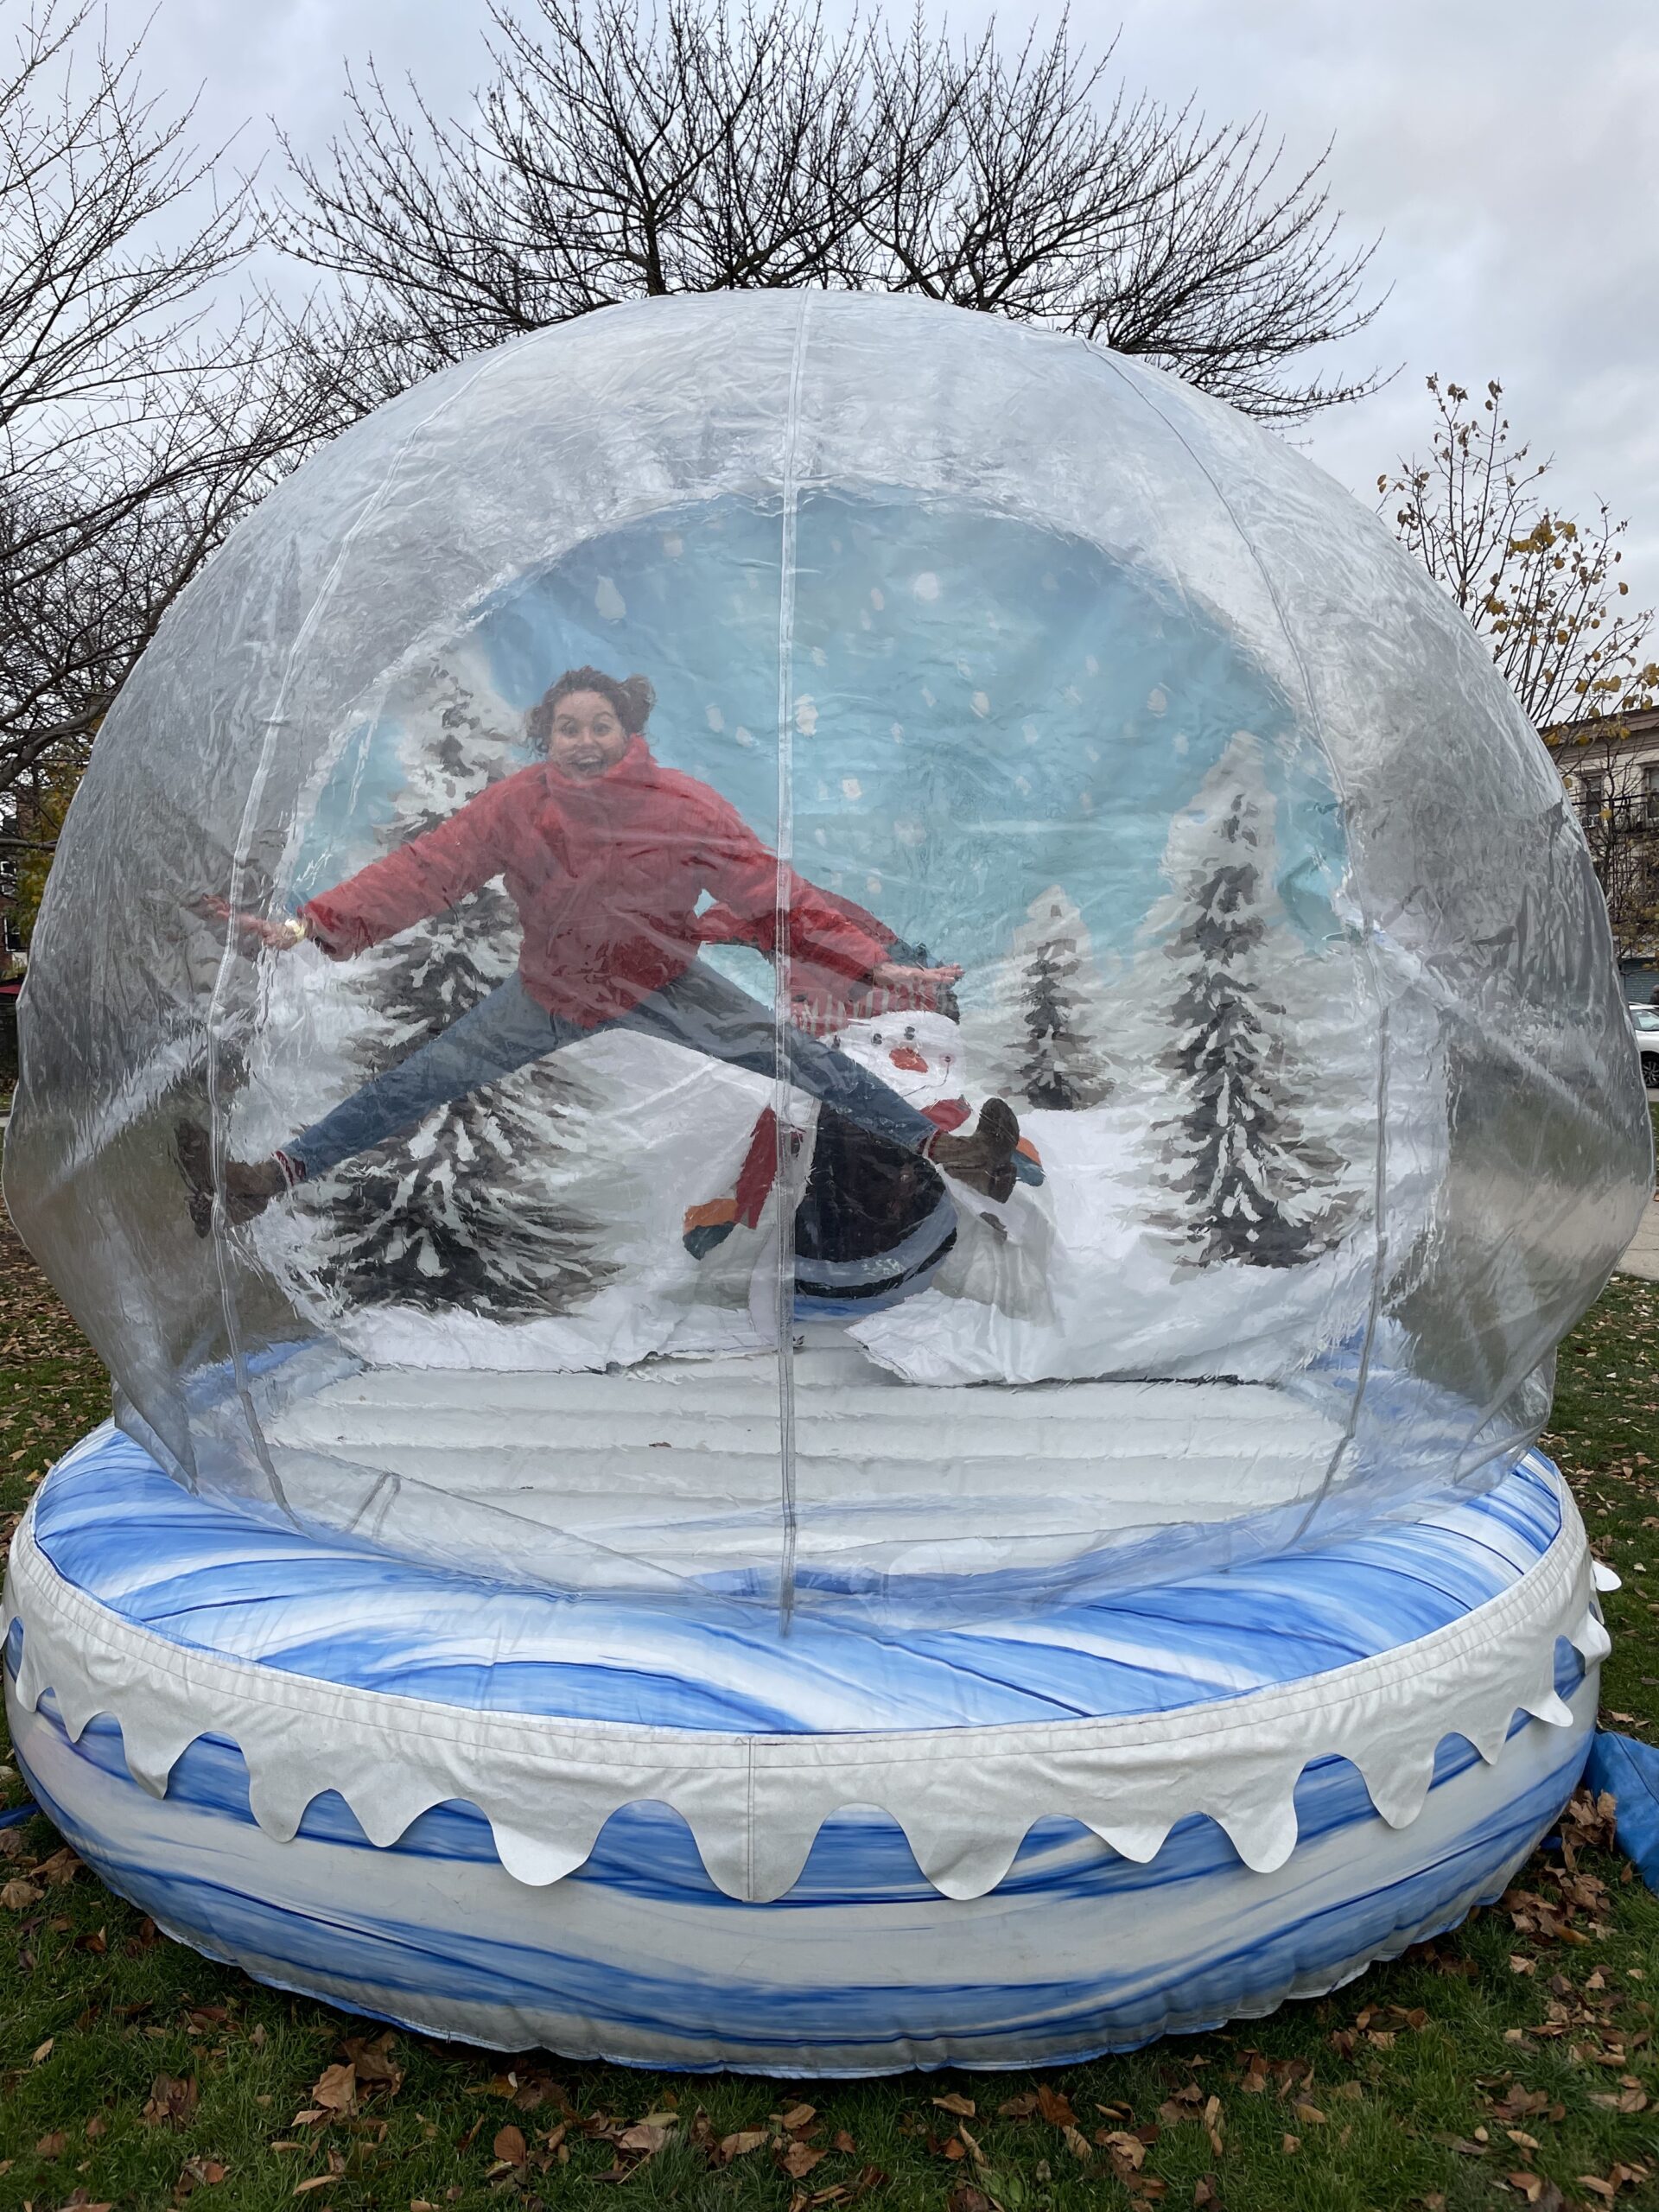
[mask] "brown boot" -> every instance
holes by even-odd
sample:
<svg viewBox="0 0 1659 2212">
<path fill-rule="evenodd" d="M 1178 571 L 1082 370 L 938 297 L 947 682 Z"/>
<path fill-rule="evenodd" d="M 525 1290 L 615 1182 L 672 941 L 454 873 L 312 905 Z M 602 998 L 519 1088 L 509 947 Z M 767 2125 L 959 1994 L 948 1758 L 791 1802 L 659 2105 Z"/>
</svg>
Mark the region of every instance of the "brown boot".
<svg viewBox="0 0 1659 2212">
<path fill-rule="evenodd" d="M 279 1154 L 258 1163 L 226 1162 L 222 1188 L 226 1218 L 233 1225 L 240 1225 L 261 1214 L 273 1199 L 283 1194 L 296 1179 Z M 180 1166 L 189 1191 L 188 1207 L 197 1235 L 206 1238 L 212 1227 L 214 1191 L 211 1140 L 207 1131 L 198 1124 L 181 1121 L 175 1130 L 175 1143 Z"/>
<path fill-rule="evenodd" d="M 925 1147 L 925 1156 L 944 1173 L 998 1203 L 1006 1202 L 1017 1181 L 1013 1156 L 1020 1137 L 1018 1120 L 1005 1101 L 993 1097 L 982 1105 L 975 1130 L 966 1136 L 940 1132 Z"/>
</svg>

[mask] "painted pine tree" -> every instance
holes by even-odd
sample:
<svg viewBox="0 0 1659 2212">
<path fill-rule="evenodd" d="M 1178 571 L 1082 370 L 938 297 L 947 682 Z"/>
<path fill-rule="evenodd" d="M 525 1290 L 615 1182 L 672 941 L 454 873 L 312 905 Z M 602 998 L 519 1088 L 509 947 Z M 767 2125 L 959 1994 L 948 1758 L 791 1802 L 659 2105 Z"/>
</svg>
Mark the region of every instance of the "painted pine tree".
<svg viewBox="0 0 1659 2212">
<path fill-rule="evenodd" d="M 1099 1104 L 1113 1087 L 1096 1041 L 1093 1024 L 1097 999 L 1089 934 L 1077 906 L 1063 889 L 1054 886 L 1030 905 L 1026 919 L 1014 931 L 1012 950 L 999 979 L 1001 1046 L 997 1054 L 996 1079 L 1010 1096 L 1036 1109 L 1073 1111 Z"/>
<path fill-rule="evenodd" d="M 1175 1203 L 1155 1220 L 1180 1238 L 1200 1265 L 1225 1260 L 1279 1268 L 1309 1262 L 1335 1244 L 1353 1213 L 1342 1160 L 1304 1125 L 1311 1088 L 1287 1032 L 1284 1004 L 1269 983 L 1276 957 L 1294 959 L 1272 888 L 1273 810 L 1255 739 L 1239 735 L 1173 833 L 1166 865 L 1173 889 L 1165 953 L 1179 969 L 1182 981 L 1167 1016 L 1170 1035 L 1156 1063 L 1173 1081 L 1175 1112 L 1157 1131 L 1168 1171 L 1160 1180 Z"/>
<path fill-rule="evenodd" d="M 323 1252 L 313 1262 L 327 1287 L 359 1304 L 396 1304 L 440 1313 L 457 1306 L 505 1321 L 567 1309 L 597 1287 L 609 1271 L 597 1260 L 592 1226 L 556 1196 L 556 1163 L 589 1101 L 568 1067 L 552 1058 L 431 1113 L 414 1129 L 344 1165 L 307 1195 L 323 1219 Z M 515 912 L 504 888 L 493 882 L 446 913 L 404 932 L 352 963 L 352 988 L 364 1018 L 351 1050 L 366 1080 L 403 1058 L 468 1011 L 514 971 L 520 941 Z M 436 664 L 425 675 L 420 711 L 404 715 L 407 779 L 381 842 L 388 850 L 439 823 L 511 767 L 507 715 L 481 712 L 472 686 L 452 665 Z"/>
</svg>

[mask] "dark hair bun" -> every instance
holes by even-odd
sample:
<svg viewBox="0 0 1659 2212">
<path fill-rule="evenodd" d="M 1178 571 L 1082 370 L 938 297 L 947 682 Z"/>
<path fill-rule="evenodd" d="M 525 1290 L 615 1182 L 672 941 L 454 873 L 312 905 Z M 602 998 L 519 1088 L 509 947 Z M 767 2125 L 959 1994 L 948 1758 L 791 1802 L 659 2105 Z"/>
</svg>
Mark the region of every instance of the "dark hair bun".
<svg viewBox="0 0 1659 2212">
<path fill-rule="evenodd" d="M 633 674 L 623 680 L 619 688 L 628 702 L 631 712 L 623 717 L 626 727 L 632 734 L 644 731 L 656 702 L 656 694 L 651 681 L 642 674 Z"/>
</svg>

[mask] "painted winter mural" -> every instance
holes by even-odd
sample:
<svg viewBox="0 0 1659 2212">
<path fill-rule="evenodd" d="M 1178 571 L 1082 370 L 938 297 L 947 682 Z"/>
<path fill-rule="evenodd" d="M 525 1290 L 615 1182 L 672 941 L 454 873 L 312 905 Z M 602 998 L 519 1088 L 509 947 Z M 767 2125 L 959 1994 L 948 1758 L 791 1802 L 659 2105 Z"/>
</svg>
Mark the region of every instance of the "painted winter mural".
<svg viewBox="0 0 1659 2212">
<path fill-rule="evenodd" d="M 504 1369 L 625 1367 L 655 1355 L 741 1354 L 776 1342 L 781 1268 L 804 1315 L 829 1319 L 885 1369 L 920 1383 L 1145 1376 L 1281 1380 L 1357 1338 L 1376 1287 L 1378 1192 L 1396 1255 L 1423 1230 L 1442 1145 L 1379 1161 L 1377 1006 L 1389 1002 L 1399 1067 L 1431 1107 L 1412 1127 L 1444 1128 L 1433 1020 L 1417 1007 L 1407 957 L 1348 908 L 1339 810 L 1314 743 L 1224 626 L 1101 550 L 1023 524 L 868 495 L 807 498 L 798 518 L 795 618 L 779 724 L 777 515 L 718 499 L 590 543 L 485 598 L 458 632 L 417 644 L 342 733 L 294 836 L 284 889 L 295 906 L 414 837 L 535 759 L 527 716 L 564 668 L 645 674 L 658 695 L 646 736 L 658 761 L 714 790 L 773 849 L 782 792 L 796 873 L 912 962 L 962 970 L 953 987 L 895 995 L 790 965 L 780 999 L 795 1027 L 843 1052 L 945 1129 L 975 1131 L 995 1098 L 1018 1117 L 1017 1171 L 1005 1193 L 975 1192 L 871 1141 L 772 1076 L 625 1031 L 600 1031 L 449 1105 L 271 1209 L 253 1232 L 258 1253 L 313 1322 L 370 1361 Z M 498 881 L 358 959 L 334 963 L 307 947 L 272 969 L 264 1020 L 232 1121 L 238 1155 L 272 1145 L 447 1025 L 512 972 L 518 945 L 512 906 Z M 765 931 L 711 925 L 702 961 L 769 1007 L 777 985 Z"/>
</svg>

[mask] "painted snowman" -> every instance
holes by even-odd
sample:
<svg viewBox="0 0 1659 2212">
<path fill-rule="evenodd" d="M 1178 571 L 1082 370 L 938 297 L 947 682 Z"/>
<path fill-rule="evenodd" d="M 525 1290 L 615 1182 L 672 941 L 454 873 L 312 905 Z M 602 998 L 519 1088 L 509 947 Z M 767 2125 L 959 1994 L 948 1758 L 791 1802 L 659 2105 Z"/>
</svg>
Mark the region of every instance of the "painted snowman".
<svg viewBox="0 0 1659 2212">
<path fill-rule="evenodd" d="M 755 1228 L 773 1188 L 781 1154 L 786 1185 L 779 1211 L 792 1220 L 795 1316 L 854 1325 L 921 1292 L 951 1272 L 964 1276 L 964 1262 L 988 1238 L 993 1251 L 1005 1243 L 1022 1193 L 1043 1182 L 1035 1147 L 1023 1142 L 1015 1162 L 1019 1180 L 1013 1208 L 999 1207 L 952 1185 L 922 1155 L 872 1135 L 831 1108 L 793 1099 L 782 1146 L 770 1109 L 758 1121 L 735 1191 L 686 1212 L 683 1240 L 693 1256 L 702 1260 L 736 1227 Z M 965 1096 L 965 1057 L 960 1025 L 938 1010 L 898 1007 L 855 1017 L 848 1007 L 820 1033 L 945 1131 L 971 1125 L 976 1110 Z M 776 1297 L 776 1245 L 755 1271 L 750 1304 L 758 1331 L 766 1334 Z"/>
</svg>

